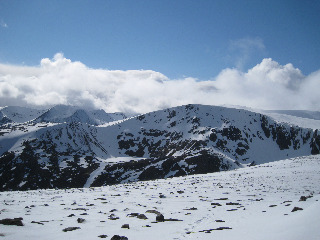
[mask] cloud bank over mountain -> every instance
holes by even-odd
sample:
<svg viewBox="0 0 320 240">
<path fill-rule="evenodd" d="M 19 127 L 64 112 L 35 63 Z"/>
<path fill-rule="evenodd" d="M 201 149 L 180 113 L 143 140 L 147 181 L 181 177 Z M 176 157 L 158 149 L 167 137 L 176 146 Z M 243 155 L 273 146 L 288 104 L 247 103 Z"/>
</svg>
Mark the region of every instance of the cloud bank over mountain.
<svg viewBox="0 0 320 240">
<path fill-rule="evenodd" d="M 0 64 L 0 102 L 2 106 L 9 105 L 18 105 L 49 106 L 59 104 L 65 104 L 86 107 L 101 108 L 109 112 L 119 111 L 128 112 L 146 112 L 189 103 L 215 105 L 240 105 L 254 108 L 271 109 L 301 109 L 320 110 L 319 104 L 320 100 L 320 70 L 305 76 L 290 63 L 283 66 L 271 59 L 263 59 L 261 63 L 245 72 L 238 69 L 224 69 L 215 78 L 205 81 L 199 81 L 194 78 L 188 77 L 181 79 L 170 79 L 161 73 L 150 70 L 118 70 L 92 69 L 80 62 L 74 62 L 64 57 L 62 53 L 57 53 L 53 59 L 45 58 L 41 60 L 40 65 L 35 67 Z"/>
</svg>

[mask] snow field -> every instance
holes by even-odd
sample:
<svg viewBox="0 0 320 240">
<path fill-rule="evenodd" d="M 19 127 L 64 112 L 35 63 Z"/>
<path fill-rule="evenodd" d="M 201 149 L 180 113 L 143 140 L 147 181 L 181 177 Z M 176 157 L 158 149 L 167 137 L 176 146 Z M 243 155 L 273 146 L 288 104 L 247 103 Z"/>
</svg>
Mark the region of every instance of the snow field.
<svg viewBox="0 0 320 240">
<path fill-rule="evenodd" d="M 320 155 L 289 159 L 231 171 L 152 181 L 139 182 L 95 188 L 6 192 L 0 192 L 0 219 L 22 217 L 24 226 L 14 226 L 0 225 L 0 235 L 7 239 L 101 239 L 97 236 L 106 235 L 108 240 L 114 235 L 126 236 L 129 240 L 142 239 L 242 239 L 319 239 L 320 233 L 319 225 L 320 219 Z M 148 213 L 147 210 L 155 210 L 163 214 L 165 219 L 172 219 L 170 221 L 156 222 L 156 213 Z M 143 214 L 149 219 L 140 219 L 129 215 L 133 213 Z M 80 229 L 68 232 L 61 231 L 68 227 L 80 227 Z M 313 196 L 304 201 L 299 201 L 301 196 Z M 294 207 L 301 207 L 302 211 L 291 212 Z M 120 228 L 124 224 L 129 224 L 130 229 Z M 77 223 L 78 218 L 86 219 L 83 223 Z M 183 221 L 172 221 L 174 219 Z"/>
</svg>

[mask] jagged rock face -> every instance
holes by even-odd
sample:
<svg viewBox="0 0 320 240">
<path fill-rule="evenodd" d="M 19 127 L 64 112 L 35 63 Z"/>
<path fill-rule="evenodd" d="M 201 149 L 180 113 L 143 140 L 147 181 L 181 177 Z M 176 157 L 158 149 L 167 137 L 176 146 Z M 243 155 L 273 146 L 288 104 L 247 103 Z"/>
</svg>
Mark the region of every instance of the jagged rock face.
<svg viewBox="0 0 320 240">
<path fill-rule="evenodd" d="M 306 129 L 285 124 L 280 124 L 265 115 L 244 110 L 219 107 L 196 105 L 187 105 L 144 114 L 136 117 L 125 119 L 121 113 L 115 114 L 107 114 L 100 111 L 90 112 L 76 108 L 61 106 L 48 110 L 34 120 L 24 123 L 7 123 L 1 125 L 0 148 L 2 155 L 0 159 L 0 190 L 21 190 L 43 188 L 56 188 L 97 186 L 134 181 L 213 172 L 241 167 L 245 164 L 256 164 L 310 154 L 319 154 L 320 144 L 320 135 L 318 130 Z"/>
</svg>

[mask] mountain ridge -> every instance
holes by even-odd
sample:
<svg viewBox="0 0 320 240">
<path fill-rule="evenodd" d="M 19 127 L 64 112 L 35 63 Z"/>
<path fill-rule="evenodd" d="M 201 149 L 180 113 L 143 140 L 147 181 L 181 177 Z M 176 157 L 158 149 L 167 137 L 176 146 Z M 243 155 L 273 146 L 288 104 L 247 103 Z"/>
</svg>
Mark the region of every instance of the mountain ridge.
<svg viewBox="0 0 320 240">
<path fill-rule="evenodd" d="M 98 186 L 135 181 L 220 171 L 289 158 L 313 154 L 319 154 L 320 144 L 320 135 L 317 129 L 304 128 L 287 123 L 281 123 L 270 117 L 261 113 L 246 110 L 214 106 L 189 104 L 139 115 L 135 117 L 126 118 L 120 113 L 110 121 L 100 116 L 107 116 L 100 112 L 98 117 L 91 112 L 83 109 L 68 107 L 65 112 L 47 111 L 34 120 L 24 123 L 9 123 L 1 125 L 0 149 L 2 155 L 0 159 L 0 190 L 21 190 L 43 188 L 56 188 L 94 186 Z"/>
</svg>

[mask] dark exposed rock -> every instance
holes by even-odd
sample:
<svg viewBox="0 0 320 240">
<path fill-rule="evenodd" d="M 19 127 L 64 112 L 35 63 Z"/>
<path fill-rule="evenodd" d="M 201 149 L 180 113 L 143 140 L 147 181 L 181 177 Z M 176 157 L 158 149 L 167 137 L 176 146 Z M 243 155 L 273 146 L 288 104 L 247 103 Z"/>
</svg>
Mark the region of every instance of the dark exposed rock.
<svg viewBox="0 0 320 240">
<path fill-rule="evenodd" d="M 124 236 L 115 235 L 110 239 L 113 240 L 128 240 L 128 238 Z"/>
<path fill-rule="evenodd" d="M 254 160 L 252 163 L 251 162 L 249 166 L 251 167 L 256 166 L 256 162 Z"/>
<path fill-rule="evenodd" d="M 222 136 L 226 136 L 227 138 L 228 139 L 234 141 L 240 140 L 242 136 L 242 134 L 241 130 L 233 126 L 229 126 L 228 128 L 223 128 L 222 132 Z"/>
<path fill-rule="evenodd" d="M 89 209 L 83 208 L 74 208 L 76 209 L 71 209 L 73 210 L 86 211 Z"/>
<path fill-rule="evenodd" d="M 152 180 L 162 178 L 165 176 L 164 172 L 160 169 L 153 166 L 151 166 L 149 167 L 140 174 L 139 179 L 140 180 Z"/>
<path fill-rule="evenodd" d="M 173 221 L 182 221 L 184 220 L 170 218 L 168 219 L 164 219 L 164 221 L 170 221 L 168 222 Z"/>
<path fill-rule="evenodd" d="M 193 207 L 192 208 L 184 209 L 182 210 L 199 210 L 197 208 Z"/>
<path fill-rule="evenodd" d="M 82 223 L 85 222 L 85 219 L 81 218 L 78 218 L 77 221 L 78 223 Z"/>
<path fill-rule="evenodd" d="M 139 219 L 143 219 L 144 220 L 149 219 L 145 216 L 147 215 L 141 214 L 140 214 L 136 217 Z"/>
<path fill-rule="evenodd" d="M 130 217 L 137 217 L 141 214 L 137 213 L 131 213 L 126 216 Z"/>
<path fill-rule="evenodd" d="M 230 203 L 226 203 L 226 205 L 240 205 L 240 203 L 228 202 Z"/>
<path fill-rule="evenodd" d="M 109 215 L 108 219 L 113 220 L 117 220 L 120 218 L 118 217 L 114 214 L 110 214 L 112 215 Z"/>
<path fill-rule="evenodd" d="M 299 211 L 304 210 L 302 208 L 298 207 L 294 207 L 291 212 Z"/>
<path fill-rule="evenodd" d="M 102 238 L 107 238 L 109 236 L 107 235 L 100 235 L 97 237 Z"/>
<path fill-rule="evenodd" d="M 233 228 L 227 227 L 220 227 L 213 230 L 220 230 L 231 229 Z"/>
<path fill-rule="evenodd" d="M 151 210 L 147 210 L 146 213 L 153 213 L 157 215 L 161 215 L 162 214 L 158 211 L 153 209 Z"/>
<path fill-rule="evenodd" d="M 64 232 L 73 231 L 78 229 L 82 229 L 79 227 L 68 227 L 62 230 Z"/>
<path fill-rule="evenodd" d="M 130 229 L 130 228 L 129 224 L 123 224 L 121 227 L 121 228 Z"/>
<path fill-rule="evenodd" d="M 223 220 L 215 220 L 215 222 L 226 222 Z"/>
<path fill-rule="evenodd" d="M 299 201 L 306 201 L 307 199 L 307 197 L 305 196 L 301 196 Z"/>
<path fill-rule="evenodd" d="M 159 222 L 164 222 L 165 219 L 163 215 L 162 214 L 158 214 L 156 217 L 156 221 Z"/>
<path fill-rule="evenodd" d="M 35 223 L 40 225 L 44 225 L 44 223 L 35 221 L 30 222 L 33 223 Z"/>
<path fill-rule="evenodd" d="M 222 231 L 220 230 L 225 230 L 229 229 L 229 230 L 233 228 L 227 227 L 219 227 L 214 229 L 202 230 L 198 232 L 211 233 L 213 231 L 217 230 Z"/>
<path fill-rule="evenodd" d="M 318 129 L 316 129 L 314 133 L 310 144 L 311 146 L 311 154 L 316 155 L 316 154 L 320 154 L 320 134 Z"/>
<path fill-rule="evenodd" d="M 216 206 L 223 206 L 219 203 L 211 203 L 211 205 Z"/>
<path fill-rule="evenodd" d="M 7 225 L 13 225 L 20 226 L 24 226 L 23 221 L 22 223 L 23 218 L 16 218 L 10 219 L 12 218 L 8 218 L 0 220 L 0 224 Z"/>
</svg>

